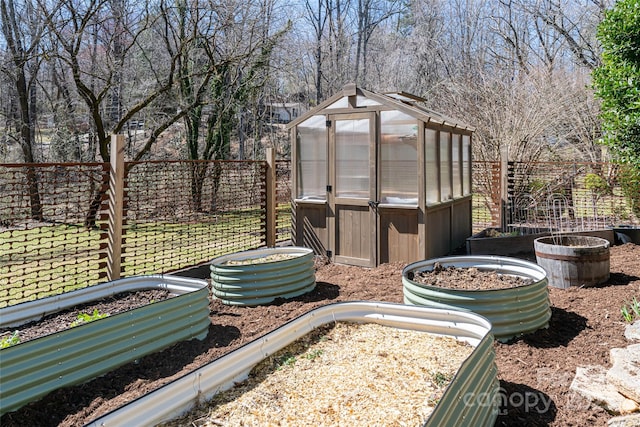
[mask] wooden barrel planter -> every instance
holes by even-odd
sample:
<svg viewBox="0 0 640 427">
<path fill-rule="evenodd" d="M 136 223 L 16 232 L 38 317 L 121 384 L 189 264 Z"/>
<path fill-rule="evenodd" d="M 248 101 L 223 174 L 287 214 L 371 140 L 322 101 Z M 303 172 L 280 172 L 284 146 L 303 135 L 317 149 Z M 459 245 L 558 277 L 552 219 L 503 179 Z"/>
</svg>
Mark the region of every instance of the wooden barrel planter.
<svg viewBox="0 0 640 427">
<path fill-rule="evenodd" d="M 153 425 L 176 418 L 219 393 L 245 380 L 251 374 L 251 369 L 264 359 L 318 328 L 339 322 L 373 323 L 399 329 L 419 331 L 457 339 L 472 346 L 474 350 L 462 363 L 423 427 L 453 427 L 463 425 L 492 427 L 497 417 L 500 393 L 491 326 L 487 319 L 474 313 L 438 309 L 400 304 L 373 302 L 343 302 L 321 306 L 294 319 L 271 332 L 174 381 L 87 424 L 87 427 L 130 425 Z M 374 419 L 361 420 L 360 424 L 377 424 Z M 415 348 L 416 354 L 424 354 L 425 348 Z M 404 360 L 395 360 L 388 363 L 401 364 Z M 314 391 L 310 389 L 305 392 L 312 396 Z M 381 402 L 391 397 L 380 396 Z"/>
<path fill-rule="evenodd" d="M 120 366 L 167 347 L 177 342 L 195 338 L 203 340 L 207 335 L 210 326 L 209 313 L 209 291 L 207 281 L 162 275 L 132 277 L 104 283 L 59 295 L 19 304 L 0 309 L 0 326 L 20 329 L 20 325 L 41 319 L 43 316 L 82 304 L 116 295 L 120 293 L 148 289 L 158 289 L 167 290 L 175 296 L 137 308 L 4 348 L 0 350 L 0 367 L 1 389 L 0 414 L 16 410 L 27 403 L 36 400 L 57 389 L 87 381 Z"/>
<path fill-rule="evenodd" d="M 515 337 L 547 327 L 551 314 L 548 292 L 548 282 L 545 270 L 534 263 L 515 258 L 495 256 L 453 256 L 419 261 L 404 267 L 402 274 L 404 303 L 430 307 L 453 309 L 474 312 L 487 318 L 492 323 L 492 332 L 498 341 L 507 341 Z M 455 289 L 425 284 L 414 280 L 415 274 L 426 271 L 432 271 L 437 264 L 442 267 L 467 268 L 475 268 L 480 271 L 493 272 L 499 275 L 506 275 L 519 277 L 530 283 L 524 285 L 499 289 Z"/>
<path fill-rule="evenodd" d="M 550 286 L 566 289 L 572 286 L 592 286 L 606 282 L 610 275 L 610 262 L 609 241 L 598 237 L 586 236 L 552 236 L 539 238 L 534 241 L 534 245 L 537 263 L 546 270 Z"/>
<path fill-rule="evenodd" d="M 271 303 L 275 298 L 291 298 L 309 292 L 315 288 L 314 254 L 312 249 L 301 247 L 279 247 L 275 248 L 266 248 L 235 253 L 213 259 L 210 266 L 213 296 L 228 305 L 242 305 L 253 306 Z"/>
</svg>

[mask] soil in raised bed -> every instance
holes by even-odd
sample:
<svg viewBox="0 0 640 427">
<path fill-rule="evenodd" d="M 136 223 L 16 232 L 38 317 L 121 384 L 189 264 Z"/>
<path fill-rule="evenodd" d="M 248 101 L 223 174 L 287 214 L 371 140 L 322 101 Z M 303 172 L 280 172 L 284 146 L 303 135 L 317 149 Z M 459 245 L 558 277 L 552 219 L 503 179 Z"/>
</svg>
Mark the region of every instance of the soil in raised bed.
<svg viewBox="0 0 640 427">
<path fill-rule="evenodd" d="M 79 305 L 54 313 L 45 316 L 39 320 L 29 322 L 19 326 L 8 328 L 0 328 L 0 337 L 9 336 L 17 332 L 21 343 L 40 337 L 68 329 L 79 319 L 79 315 L 84 314 L 92 315 L 95 311 L 100 315 L 113 315 L 138 308 L 156 301 L 161 301 L 169 298 L 173 295 L 169 291 L 161 289 L 147 289 L 120 293 L 109 297 Z"/>
<path fill-rule="evenodd" d="M 582 399 L 569 389 L 577 366 L 594 365 L 610 367 L 609 349 L 629 346 L 630 342 L 624 336 L 625 323 L 619 309 L 635 297 L 640 298 L 640 245 L 629 243 L 610 248 L 610 278 L 606 283 L 589 288 L 549 289 L 552 316 L 548 327 L 506 343 L 495 342 L 494 346 L 503 402 L 496 426 L 605 426 L 612 416 L 600 407 Z M 121 367 L 89 382 L 55 391 L 40 400 L 1 417 L 0 424 L 4 427 L 31 426 L 80 426 L 104 414 L 196 369 L 316 307 L 334 302 L 366 300 L 403 303 L 402 270 L 407 264 L 392 263 L 369 269 L 359 267 L 317 262 L 316 288 L 307 294 L 288 300 L 278 300 L 269 305 L 252 307 L 228 306 L 215 299 L 210 305 L 212 326 L 206 339 L 184 342 Z M 194 270 L 193 277 L 208 278 L 209 272 Z"/>
<path fill-rule="evenodd" d="M 273 254 L 265 256 L 252 258 L 240 259 L 234 260 L 234 259 L 226 261 L 220 265 L 235 265 L 233 266 L 246 265 L 261 264 L 292 259 L 301 255 L 297 254 L 292 254 L 283 253 L 279 254 Z"/>
<path fill-rule="evenodd" d="M 417 283 L 443 288 L 461 290 L 492 290 L 512 288 L 532 284 L 533 280 L 525 277 L 506 274 L 501 274 L 494 270 L 484 270 L 474 267 L 465 268 L 452 266 L 446 267 L 436 262 L 431 270 L 418 271 L 408 274 L 408 279 L 412 280 Z"/>
</svg>

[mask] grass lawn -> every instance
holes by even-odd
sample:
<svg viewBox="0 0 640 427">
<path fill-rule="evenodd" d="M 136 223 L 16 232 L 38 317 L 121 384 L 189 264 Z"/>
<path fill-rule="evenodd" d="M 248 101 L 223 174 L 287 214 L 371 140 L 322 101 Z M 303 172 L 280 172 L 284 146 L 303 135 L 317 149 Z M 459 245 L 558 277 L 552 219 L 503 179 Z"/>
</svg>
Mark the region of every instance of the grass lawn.
<svg viewBox="0 0 640 427">
<path fill-rule="evenodd" d="M 0 232 L 0 308 L 19 303 L 65 292 L 106 281 L 108 235 L 106 230 L 90 229 L 77 225 L 49 225 L 29 229 Z M 264 212 L 257 209 L 245 209 L 201 218 L 196 222 L 181 223 L 167 222 L 130 222 L 123 228 L 122 261 L 122 277 L 136 275 L 164 273 L 199 264 L 221 255 L 259 247 L 265 244 Z M 279 206 L 278 215 L 282 215 L 290 209 L 286 206 Z"/>
</svg>

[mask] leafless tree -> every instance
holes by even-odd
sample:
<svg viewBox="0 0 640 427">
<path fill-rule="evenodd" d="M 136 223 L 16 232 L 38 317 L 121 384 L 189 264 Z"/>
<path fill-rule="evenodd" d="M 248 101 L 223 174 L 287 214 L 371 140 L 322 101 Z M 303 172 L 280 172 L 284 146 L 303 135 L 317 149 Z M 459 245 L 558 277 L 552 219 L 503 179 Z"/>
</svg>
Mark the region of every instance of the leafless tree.
<svg viewBox="0 0 640 427">
<path fill-rule="evenodd" d="M 155 51 L 142 48 L 156 16 L 138 3 L 133 4 L 122 1 L 100 0 L 79 1 L 73 0 L 62 0 L 57 3 L 40 3 L 40 9 L 47 20 L 47 27 L 52 38 L 52 45 L 58 46 L 59 50 L 50 54 L 69 72 L 78 95 L 84 104 L 90 119 L 92 133 L 96 140 L 99 154 L 103 161 L 109 161 L 110 134 L 120 133 L 131 119 L 169 93 L 174 88 L 175 58 L 170 58 L 167 65 L 154 55 Z M 131 155 L 134 160 L 139 160 L 146 154 L 162 132 L 183 115 L 184 111 L 160 111 L 159 118 L 144 145 Z M 102 195 L 101 185 L 97 185 L 85 221 L 87 226 L 93 226 Z M 139 94 L 132 90 L 128 99 L 123 99 L 125 79 L 128 87 L 145 86 L 146 91 Z M 135 56 L 136 60 L 144 65 L 150 73 L 138 74 L 139 68 L 133 71 L 129 68 Z"/>
<path fill-rule="evenodd" d="M 353 67 L 354 71 L 354 80 L 356 83 L 367 82 L 369 58 L 368 54 L 371 41 L 375 31 L 378 27 L 387 22 L 393 17 L 401 13 L 404 4 L 398 0 L 358 0 L 357 5 L 357 21 L 356 44 L 355 63 Z"/>
<path fill-rule="evenodd" d="M 35 9 L 33 4 L 29 1 L 16 3 L 12 0 L 0 0 L 0 17 L 2 21 L 0 28 L 6 44 L 10 61 L 2 64 L 2 71 L 12 84 L 11 88 L 16 100 L 17 115 L 16 127 L 19 131 L 14 135 L 7 132 L 8 136 L 15 138 L 21 148 L 24 163 L 33 163 L 37 160 L 34 152 L 35 140 L 35 130 L 37 122 L 37 79 L 41 61 L 41 39 L 44 29 L 44 22 Z M 38 187 L 38 180 L 34 168 L 30 167 L 26 169 L 29 192 L 31 217 L 36 220 L 43 220 L 42 207 Z M 14 116 L 11 112 L 9 117 Z"/>
<path fill-rule="evenodd" d="M 569 146 L 587 158 L 598 159 L 601 154 L 596 142 L 598 136 L 597 107 L 589 88 L 589 65 L 582 60 L 595 57 L 597 48 L 590 42 L 603 2 L 587 2 L 588 7 L 581 9 L 578 1 L 492 0 L 421 0 L 413 3 L 408 16 L 409 29 L 405 34 L 391 33 L 387 39 L 397 51 L 387 57 L 388 64 L 384 70 L 400 69 L 405 76 L 397 78 L 416 94 L 424 96 L 433 109 L 458 118 L 476 127 L 474 158 L 478 160 L 498 160 L 503 148 L 509 148 L 510 160 L 528 161 L 565 155 Z M 577 50 L 574 42 L 566 40 L 570 36 L 582 46 Z"/>
<path fill-rule="evenodd" d="M 263 2 L 254 0 L 248 2 L 232 1 L 222 4 L 206 1 L 184 2 L 161 4 L 162 14 L 159 34 L 169 55 L 176 58 L 177 80 L 181 108 L 185 110 L 183 120 L 186 130 L 186 144 L 189 159 L 228 160 L 231 154 L 231 140 L 234 128 L 243 131 L 241 124 L 249 103 L 266 85 L 270 57 L 275 44 L 288 27 L 271 29 L 274 2 L 268 0 Z M 192 197 L 195 210 L 201 210 L 201 191 L 207 164 L 195 164 L 192 170 Z M 212 177 L 216 188 L 221 169 L 215 169 Z"/>
<path fill-rule="evenodd" d="M 584 1 L 568 0 L 519 0 L 522 4 L 522 8 L 539 23 L 547 27 L 543 32 L 547 34 L 552 31 L 558 39 L 563 41 L 567 50 L 572 54 L 574 60 L 580 65 L 592 69 L 600 64 L 599 48 L 595 36 L 596 26 L 603 18 L 605 10 L 613 4 L 613 0 L 588 0 Z"/>
<path fill-rule="evenodd" d="M 17 82 L 15 70 L 22 64 L 27 88 L 41 98 L 12 96 L 3 106 L 5 117 L 19 117 L 22 100 L 35 99 L 53 118 L 73 138 L 87 131 L 89 147 L 71 158 L 107 160 L 110 133 L 127 131 L 132 121 L 145 121 L 146 136 L 127 151 L 130 159 L 143 159 L 168 126 L 184 121 L 188 151 L 192 158 L 223 158 L 228 154 L 229 134 L 243 145 L 247 138 L 260 139 L 258 119 L 269 99 L 300 99 L 317 104 L 351 80 L 374 90 L 405 90 L 425 97 L 430 107 L 478 127 L 475 158 L 495 160 L 502 148 L 508 146 L 513 158 L 542 158 L 563 155 L 559 147 L 573 147 L 587 158 L 599 159 L 597 107 L 589 88 L 589 70 L 599 61 L 594 29 L 612 0 L 316 0 L 306 0 L 298 5 L 286 5 L 286 13 L 297 13 L 292 31 L 274 36 L 286 26 L 280 17 L 286 16 L 279 0 L 215 2 L 204 0 L 171 0 L 136 2 L 129 0 L 41 0 L 31 13 L 17 13 L 20 32 L 13 35 L 11 13 L 15 0 L 1 0 L 3 8 L 2 36 L 6 43 L 2 66 L 4 82 Z M 10 39 L 23 40 L 28 59 L 12 54 Z M 42 17 L 47 27 L 26 24 L 29 17 Z M 89 130 L 82 129 L 81 115 L 85 115 Z"/>
<path fill-rule="evenodd" d="M 402 90 L 419 95 L 429 96 L 430 91 L 437 91 L 449 64 L 444 60 L 442 47 L 443 35 L 447 30 L 442 14 L 444 6 L 440 0 L 424 0 L 410 3 L 409 8 L 403 9 L 391 26 L 385 28 L 388 32 L 383 35 L 377 35 L 377 44 L 381 46 L 380 51 L 370 56 L 368 62 L 378 70 L 378 78 L 374 80 L 370 74 L 369 79 L 375 88 L 384 88 L 388 90 Z"/>
<path fill-rule="evenodd" d="M 324 99 L 323 82 L 324 58 L 325 56 L 323 46 L 323 41 L 330 12 L 324 0 L 305 0 L 305 6 L 307 13 L 306 17 L 313 30 L 314 44 L 313 48 L 314 50 L 315 94 L 315 100 L 317 104 Z"/>
</svg>

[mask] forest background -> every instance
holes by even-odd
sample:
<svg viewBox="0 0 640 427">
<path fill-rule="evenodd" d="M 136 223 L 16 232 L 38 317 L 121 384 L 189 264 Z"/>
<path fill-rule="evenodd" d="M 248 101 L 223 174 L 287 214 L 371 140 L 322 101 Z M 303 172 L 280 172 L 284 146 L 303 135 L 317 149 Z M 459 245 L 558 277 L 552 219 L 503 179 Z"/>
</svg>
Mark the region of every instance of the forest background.
<svg viewBox="0 0 640 427">
<path fill-rule="evenodd" d="M 262 159 L 265 147 L 275 147 L 279 158 L 288 158 L 290 143 L 270 114 L 274 105 L 311 108 L 351 82 L 376 92 L 405 91 L 425 98 L 430 108 L 475 126 L 473 161 L 495 161 L 506 148 L 511 161 L 570 160 L 601 162 L 610 160 L 599 142 L 603 134 L 600 111 L 591 81 L 592 71 L 601 65 L 601 51 L 596 28 L 614 2 L 605 0 L 301 0 L 293 3 L 277 0 L 0 0 L 0 162 L 108 162 L 111 133 L 127 134 L 127 159 Z"/>
</svg>

